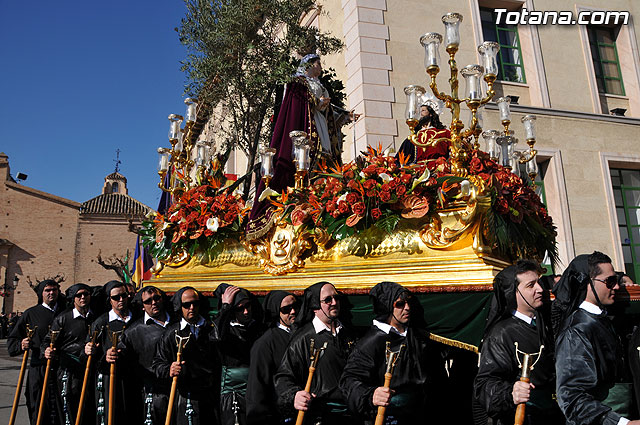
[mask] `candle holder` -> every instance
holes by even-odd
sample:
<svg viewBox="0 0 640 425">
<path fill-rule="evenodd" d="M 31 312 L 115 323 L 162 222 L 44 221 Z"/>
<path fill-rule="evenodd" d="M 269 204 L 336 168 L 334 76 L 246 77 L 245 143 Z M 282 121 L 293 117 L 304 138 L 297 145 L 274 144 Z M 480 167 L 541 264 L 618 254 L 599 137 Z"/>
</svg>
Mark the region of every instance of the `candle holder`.
<svg viewBox="0 0 640 425">
<path fill-rule="evenodd" d="M 295 189 L 300 190 L 303 188 L 304 181 L 309 169 L 310 165 L 309 161 L 310 157 L 310 147 L 306 132 L 302 131 L 293 131 L 289 133 L 289 135 L 293 142 L 294 150 L 294 163 L 296 167 L 295 180 Z"/>
<path fill-rule="evenodd" d="M 262 179 L 264 182 L 265 188 L 268 187 L 274 173 L 273 162 L 273 158 L 276 152 L 276 148 L 262 148 L 260 152 L 261 160 L 261 171 Z"/>
</svg>

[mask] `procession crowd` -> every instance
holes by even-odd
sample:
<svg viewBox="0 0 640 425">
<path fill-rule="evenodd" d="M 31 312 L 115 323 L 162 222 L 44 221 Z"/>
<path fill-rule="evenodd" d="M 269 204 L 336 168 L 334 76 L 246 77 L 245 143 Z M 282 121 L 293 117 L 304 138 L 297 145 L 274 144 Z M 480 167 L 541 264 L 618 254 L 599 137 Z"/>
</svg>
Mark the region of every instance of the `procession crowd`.
<svg viewBox="0 0 640 425">
<path fill-rule="evenodd" d="M 548 280 L 541 279 L 541 265 L 524 259 L 500 272 L 494 279 L 494 291 L 490 306 L 471 400 L 463 399 L 464 390 L 451 387 L 452 364 L 446 346 L 430 337 L 417 297 L 395 282 L 380 282 L 368 292 L 375 317 L 367 330 L 356 330 L 350 323 L 349 300 L 328 281 L 309 286 L 300 297 L 277 289 L 266 294 L 262 305 L 251 291 L 223 283 L 213 293 L 218 302 L 217 315 L 210 317 L 210 299 L 193 287 L 181 287 L 170 299 L 158 287 L 146 286 L 137 291 L 121 281 L 111 281 L 100 288 L 78 283 L 71 286 L 63 297 L 57 282 L 48 279 L 37 285 L 38 304 L 24 312 L 8 337 L 8 352 L 15 356 L 30 352 L 26 390 L 27 406 L 32 424 L 282 424 L 286 423 L 329 424 L 420 424 L 449 422 L 461 405 L 474 405 L 474 423 L 512 424 L 519 414 L 525 424 L 585 424 L 638 425 L 640 421 L 629 421 L 635 414 L 610 400 L 623 376 L 638 378 L 640 333 L 634 331 L 626 353 L 606 311 L 614 302 L 624 276 L 615 272 L 608 256 L 598 252 L 576 257 L 553 287 L 554 301 L 550 301 Z M 48 367 L 51 372 L 48 380 L 43 379 Z M 629 390 L 623 398 L 633 399 Z"/>
</svg>

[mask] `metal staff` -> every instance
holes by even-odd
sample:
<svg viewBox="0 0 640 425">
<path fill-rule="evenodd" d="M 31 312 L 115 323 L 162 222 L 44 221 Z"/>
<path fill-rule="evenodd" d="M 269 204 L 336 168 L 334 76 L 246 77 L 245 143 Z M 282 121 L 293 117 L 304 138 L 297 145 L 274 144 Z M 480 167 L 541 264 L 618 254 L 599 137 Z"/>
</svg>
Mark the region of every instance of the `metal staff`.
<svg viewBox="0 0 640 425">
<path fill-rule="evenodd" d="M 540 358 L 544 345 L 541 345 L 540 350 L 536 353 L 525 353 L 518 349 L 518 342 L 515 342 L 516 352 L 516 356 L 520 369 L 520 377 L 519 381 L 529 383 L 530 381 L 530 373 Z M 521 403 L 517 405 L 514 421 L 514 425 L 522 425 L 525 418 L 526 403 Z M 520 361 L 519 353 L 524 358 Z"/>
<path fill-rule="evenodd" d="M 40 425 L 41 424 L 44 407 L 44 402 L 46 398 L 47 389 L 49 374 L 51 367 L 51 363 L 52 359 L 48 359 L 47 361 L 41 396 L 40 400 L 38 413 L 36 425 Z M 51 341 L 49 347 L 53 350 L 55 342 L 60 331 L 56 331 L 50 330 Z"/>
<path fill-rule="evenodd" d="M 108 418 L 108 425 L 114 425 L 113 418 L 113 414 L 115 399 L 115 392 L 116 370 L 116 363 L 111 363 L 110 368 L 109 393 Z M 123 330 L 119 331 L 111 331 L 109 330 L 112 348 L 117 350 L 117 346 L 119 339 L 123 332 Z"/>
<path fill-rule="evenodd" d="M 80 425 L 82 420 L 82 416 L 85 397 L 86 389 L 88 382 L 88 378 L 89 378 L 92 359 L 92 355 L 89 355 L 87 358 L 84 377 L 83 381 L 77 413 L 76 418 L 75 425 Z M 97 337 L 102 331 L 94 330 L 91 336 L 90 343 L 94 344 Z"/>
<path fill-rule="evenodd" d="M 325 342 L 323 346 L 319 348 L 314 348 L 315 343 L 314 339 L 310 339 L 310 362 L 308 378 L 305 387 L 304 391 L 308 393 L 310 391 L 313 377 L 317 364 L 321 352 L 327 348 L 327 343 Z M 305 411 L 300 410 L 298 413 L 296 421 L 296 425 L 302 425 L 304 420 Z"/>
<path fill-rule="evenodd" d="M 172 382 L 165 423 L 165 425 L 170 425 L 172 413 L 177 387 L 178 376 L 174 376 L 172 379 Z M 176 329 L 175 335 L 177 350 L 176 362 L 181 362 L 182 351 L 188 342 L 190 338 L 191 334 L 187 336 L 183 337 L 178 334 Z"/>
<path fill-rule="evenodd" d="M 402 351 L 406 344 L 401 345 L 398 351 L 394 352 L 390 350 L 390 343 L 388 340 L 386 343 L 386 349 L 385 353 L 386 357 L 386 367 L 385 378 L 383 388 L 389 388 L 393 372 L 396 364 Z M 375 422 L 375 425 L 383 425 L 385 416 L 386 406 L 379 406 Z"/>
<path fill-rule="evenodd" d="M 24 352 L 20 371 L 16 390 L 13 404 L 10 417 L 9 425 L 13 425 L 16 418 L 18 405 L 24 377 L 27 360 L 29 351 L 29 346 Z M 27 323 L 26 327 L 27 333 L 27 337 L 30 343 L 33 336 L 38 326 L 35 326 L 32 330 Z"/>
</svg>

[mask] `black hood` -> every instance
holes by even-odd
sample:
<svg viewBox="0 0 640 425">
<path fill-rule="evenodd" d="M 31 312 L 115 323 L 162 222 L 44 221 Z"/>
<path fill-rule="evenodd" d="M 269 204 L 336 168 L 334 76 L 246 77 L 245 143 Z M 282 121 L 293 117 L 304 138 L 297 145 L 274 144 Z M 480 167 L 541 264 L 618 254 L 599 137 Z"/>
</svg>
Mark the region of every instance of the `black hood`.
<svg viewBox="0 0 640 425">
<path fill-rule="evenodd" d="M 249 300 L 251 304 L 251 319 L 259 323 L 263 320 L 263 316 L 262 307 L 257 297 L 252 293 L 246 289 L 240 287 L 239 290 L 236 294 L 231 305 L 232 309 L 244 301 Z M 214 292 L 214 294 L 218 299 L 218 310 L 222 310 L 222 296 L 226 289 L 232 285 L 225 283 L 221 283 Z"/>
<path fill-rule="evenodd" d="M 586 297 L 588 285 L 590 281 L 588 262 L 589 255 L 583 254 L 572 260 L 553 290 L 555 297 L 552 307 L 552 319 L 554 335 L 557 336 L 560 331 L 565 320 L 573 311 L 575 311 Z"/>
<path fill-rule="evenodd" d="M 288 296 L 293 294 L 285 291 L 279 290 L 275 290 L 269 292 L 265 297 L 263 303 L 263 307 L 265 320 L 265 324 L 271 325 L 279 322 L 280 315 L 280 307 L 283 300 Z"/>
<path fill-rule="evenodd" d="M 207 297 L 191 286 L 187 286 L 180 289 L 172 296 L 171 301 L 171 305 L 175 313 L 177 320 L 182 319 L 181 300 L 182 295 L 185 291 L 190 289 L 196 292 L 200 301 L 199 311 L 199 315 L 206 319 L 209 308 L 209 301 Z"/>
<path fill-rule="evenodd" d="M 386 322 L 392 312 L 394 303 L 402 294 L 409 291 L 398 283 L 387 281 L 375 285 L 370 291 L 369 296 L 373 306 L 373 310 L 377 320 Z"/>
<path fill-rule="evenodd" d="M 142 293 L 147 291 L 151 289 L 155 290 L 162 298 L 163 306 L 166 312 L 171 316 L 173 315 L 173 305 L 170 301 L 165 292 L 158 288 L 152 285 L 147 285 L 137 291 L 132 301 L 132 310 L 138 311 L 142 311 L 144 307 L 142 301 Z"/>
<path fill-rule="evenodd" d="M 486 322 L 483 340 L 495 324 L 507 317 L 511 316 L 513 311 L 517 309 L 516 294 L 516 265 L 511 265 L 499 272 L 494 279 L 493 284 L 493 294 Z"/>
<path fill-rule="evenodd" d="M 73 304 L 73 300 L 76 294 L 81 290 L 85 290 L 89 292 L 90 295 L 92 291 L 91 288 L 87 285 L 83 283 L 76 283 L 68 288 L 66 291 L 66 297 L 71 304 Z"/>
</svg>

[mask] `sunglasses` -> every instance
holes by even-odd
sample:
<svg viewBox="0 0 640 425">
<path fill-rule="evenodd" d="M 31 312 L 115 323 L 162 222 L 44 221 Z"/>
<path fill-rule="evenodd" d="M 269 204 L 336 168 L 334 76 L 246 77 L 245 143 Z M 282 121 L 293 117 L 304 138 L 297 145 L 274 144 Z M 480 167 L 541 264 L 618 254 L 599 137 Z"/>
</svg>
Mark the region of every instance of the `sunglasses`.
<svg viewBox="0 0 640 425">
<path fill-rule="evenodd" d="M 198 307 L 200 304 L 200 300 L 193 300 L 195 301 L 187 302 L 182 302 L 181 304 L 182 308 L 186 309 L 190 309 L 193 305 L 193 307 Z"/>
<path fill-rule="evenodd" d="M 283 314 L 290 314 L 292 310 L 295 310 L 297 312 L 299 309 L 299 304 L 297 303 L 293 303 L 282 307 L 281 307 L 279 311 Z"/>
<path fill-rule="evenodd" d="M 116 301 L 124 300 L 130 297 L 128 295 L 127 293 L 121 293 L 123 294 L 119 294 L 111 296 L 110 295 L 111 300 Z"/>
<path fill-rule="evenodd" d="M 326 304 L 331 304 L 334 300 L 337 304 L 340 300 L 340 296 L 336 294 L 337 295 L 328 296 L 323 299 L 319 300 L 323 303 Z"/>
<path fill-rule="evenodd" d="M 161 296 L 156 294 L 156 295 L 153 296 L 146 299 L 141 302 L 146 305 L 151 305 L 153 301 L 158 302 L 160 302 L 162 298 Z"/>
<path fill-rule="evenodd" d="M 244 304 L 233 307 L 233 310 L 237 312 L 241 312 L 247 310 L 251 310 L 251 303 L 247 303 L 245 304 Z"/>
<path fill-rule="evenodd" d="M 411 299 L 406 299 L 408 300 L 398 300 L 394 302 L 393 307 L 399 309 L 404 309 L 407 304 L 409 304 L 410 300 Z"/>
<path fill-rule="evenodd" d="M 75 298 L 88 297 L 90 296 L 89 292 L 79 292 L 74 295 Z"/>
<path fill-rule="evenodd" d="M 612 275 L 603 280 L 601 279 L 593 278 L 593 280 L 596 280 L 601 282 L 604 283 L 607 288 L 611 290 L 612 289 L 619 283 L 618 276 L 616 275 Z"/>
</svg>

